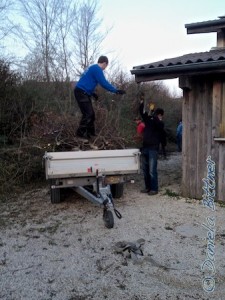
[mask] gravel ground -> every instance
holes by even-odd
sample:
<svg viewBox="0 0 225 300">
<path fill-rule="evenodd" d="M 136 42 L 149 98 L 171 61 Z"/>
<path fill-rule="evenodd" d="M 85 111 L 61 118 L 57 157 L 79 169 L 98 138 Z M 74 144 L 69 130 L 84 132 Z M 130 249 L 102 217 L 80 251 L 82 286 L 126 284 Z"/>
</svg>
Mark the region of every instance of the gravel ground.
<svg viewBox="0 0 225 300">
<path fill-rule="evenodd" d="M 186 199 L 179 196 L 181 176 L 181 155 L 173 152 L 167 160 L 159 160 L 159 171 L 160 193 L 154 197 L 139 193 L 143 185 L 142 175 L 138 175 L 134 184 L 126 183 L 123 197 L 116 200 L 116 207 L 124 217 L 120 220 L 115 217 L 115 224 L 113 229 L 108 229 L 104 226 L 102 218 L 102 209 L 76 194 L 69 191 L 66 198 L 61 204 L 51 205 L 49 190 L 45 187 L 24 193 L 17 199 L 6 201 L 0 203 L 0 299 L 15 300 L 23 299 L 32 300 L 75 300 L 96 299 L 129 300 L 204 299 L 225 299 L 225 257 L 224 253 L 225 235 L 224 208 L 217 204 L 215 213 L 211 211 L 202 205 L 201 201 L 193 199 Z M 139 256 L 137 261 L 114 251 L 116 243 L 122 241 L 131 242 L 141 238 L 145 240 L 143 256 Z M 213 292 L 206 291 L 210 286 L 202 284 L 206 277 L 210 277 L 212 286 L 215 279 L 215 288 Z M 209 235 L 213 226 L 216 236 Z M 207 220 L 214 220 L 214 224 L 207 224 Z M 211 244 L 210 252 L 208 250 L 209 240 Z M 214 274 L 212 268 L 216 268 Z"/>
</svg>

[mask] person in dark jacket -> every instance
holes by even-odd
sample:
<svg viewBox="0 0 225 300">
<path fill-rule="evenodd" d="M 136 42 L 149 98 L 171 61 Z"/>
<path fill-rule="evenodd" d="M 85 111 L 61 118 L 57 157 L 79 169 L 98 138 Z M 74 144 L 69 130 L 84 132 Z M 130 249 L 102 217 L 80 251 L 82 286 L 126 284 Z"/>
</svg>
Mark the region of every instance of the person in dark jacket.
<svg viewBox="0 0 225 300">
<path fill-rule="evenodd" d="M 164 133 L 164 124 L 162 118 L 164 114 L 164 109 L 158 108 L 150 114 L 144 111 L 144 104 L 142 100 L 139 107 L 139 111 L 145 126 L 143 134 L 142 160 L 143 173 L 144 175 L 145 189 L 141 190 L 141 192 L 148 193 L 148 195 L 154 195 L 158 193 L 158 174 L 157 167 L 159 146 L 161 139 L 161 137 Z"/>
<path fill-rule="evenodd" d="M 83 138 L 90 138 L 91 136 L 95 136 L 95 127 L 94 123 L 95 119 L 95 113 L 92 104 L 91 97 L 93 96 L 96 100 L 98 97 L 95 93 L 95 89 L 98 84 L 102 86 L 102 87 L 110 92 L 117 94 L 125 94 L 125 91 L 118 89 L 112 85 L 106 80 L 103 72 L 108 65 L 108 58 L 105 56 L 100 56 L 98 60 L 97 64 L 91 65 L 83 74 L 80 79 L 77 83 L 74 90 L 74 94 L 80 109 L 82 116 L 79 126 L 77 130 L 77 136 Z"/>
</svg>

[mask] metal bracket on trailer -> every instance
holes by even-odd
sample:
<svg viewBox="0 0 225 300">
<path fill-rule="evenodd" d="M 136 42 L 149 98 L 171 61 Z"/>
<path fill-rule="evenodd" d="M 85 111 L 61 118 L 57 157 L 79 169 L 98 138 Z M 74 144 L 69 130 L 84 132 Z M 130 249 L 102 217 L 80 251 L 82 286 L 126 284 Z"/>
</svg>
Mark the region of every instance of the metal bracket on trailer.
<svg viewBox="0 0 225 300">
<path fill-rule="evenodd" d="M 83 187 L 81 186 L 77 186 L 79 187 L 75 187 L 74 190 L 79 194 L 88 200 L 95 204 L 102 205 L 103 205 L 103 201 L 105 201 L 100 197 L 98 197 L 94 195 L 87 190 Z"/>
</svg>

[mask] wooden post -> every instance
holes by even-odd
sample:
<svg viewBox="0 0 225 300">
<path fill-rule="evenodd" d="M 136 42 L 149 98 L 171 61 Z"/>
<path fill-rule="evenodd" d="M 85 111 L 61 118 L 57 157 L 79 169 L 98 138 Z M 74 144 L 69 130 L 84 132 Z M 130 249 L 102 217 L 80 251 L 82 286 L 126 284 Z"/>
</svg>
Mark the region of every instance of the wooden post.
<svg viewBox="0 0 225 300">
<path fill-rule="evenodd" d="M 225 47 L 225 31 L 224 29 L 220 29 L 217 33 L 217 46 L 218 48 L 222 48 Z"/>
</svg>

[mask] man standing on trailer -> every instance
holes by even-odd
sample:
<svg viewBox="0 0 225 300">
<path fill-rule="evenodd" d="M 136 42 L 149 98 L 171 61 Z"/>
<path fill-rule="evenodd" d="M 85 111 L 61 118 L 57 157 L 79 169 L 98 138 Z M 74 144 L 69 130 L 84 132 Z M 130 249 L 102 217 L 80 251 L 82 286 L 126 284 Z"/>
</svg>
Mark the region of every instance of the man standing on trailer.
<svg viewBox="0 0 225 300">
<path fill-rule="evenodd" d="M 91 97 L 93 96 L 96 100 L 99 97 L 94 93 L 95 89 L 98 84 L 102 86 L 105 89 L 113 93 L 123 95 L 121 94 L 125 94 L 125 91 L 118 89 L 112 85 L 106 80 L 103 72 L 108 65 L 108 58 L 105 56 L 100 56 L 98 60 L 97 64 L 92 65 L 86 69 L 80 79 L 77 83 L 74 90 L 74 94 L 80 109 L 82 116 L 79 126 L 77 130 L 77 136 L 83 138 L 90 138 L 91 136 L 95 136 L 95 127 L 94 123 L 95 119 L 95 113 L 92 104 Z"/>
</svg>

